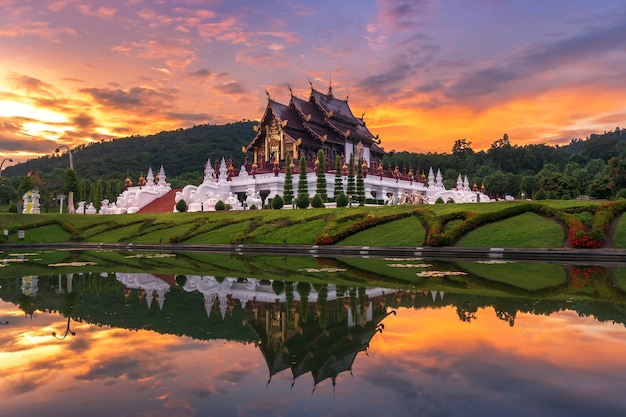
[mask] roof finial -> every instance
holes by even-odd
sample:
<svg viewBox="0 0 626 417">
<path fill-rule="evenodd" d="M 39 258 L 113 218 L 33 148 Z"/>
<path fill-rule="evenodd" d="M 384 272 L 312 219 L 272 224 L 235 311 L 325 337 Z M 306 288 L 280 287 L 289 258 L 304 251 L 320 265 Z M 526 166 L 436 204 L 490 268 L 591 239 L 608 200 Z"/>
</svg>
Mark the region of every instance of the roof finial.
<svg viewBox="0 0 626 417">
<path fill-rule="evenodd" d="M 266 96 L 267 94 L 268 101 L 272 100 L 271 99 L 270 95 L 267 89 L 268 88 L 265 88 Z"/>
<path fill-rule="evenodd" d="M 290 92 L 291 97 L 293 97 L 293 92 L 290 84 L 288 84 L 288 88 Z"/>
<path fill-rule="evenodd" d="M 332 88 L 332 80 L 330 72 L 329 75 L 329 86 L 328 93 L 327 95 L 332 98 L 333 97 Z"/>
<path fill-rule="evenodd" d="M 314 90 L 313 85 L 310 79 L 308 81 L 310 85 L 312 92 Z"/>
</svg>

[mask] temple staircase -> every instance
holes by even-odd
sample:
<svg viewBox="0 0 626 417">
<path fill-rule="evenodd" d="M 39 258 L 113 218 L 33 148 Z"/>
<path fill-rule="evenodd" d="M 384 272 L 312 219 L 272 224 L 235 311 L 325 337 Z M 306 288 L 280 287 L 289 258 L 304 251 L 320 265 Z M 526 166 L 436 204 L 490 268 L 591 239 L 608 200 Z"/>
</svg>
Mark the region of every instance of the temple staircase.
<svg viewBox="0 0 626 417">
<path fill-rule="evenodd" d="M 142 213 L 165 213 L 174 211 L 175 201 L 176 192 L 181 191 L 181 189 L 172 189 L 161 197 L 154 200 L 146 205 L 137 212 Z"/>
</svg>

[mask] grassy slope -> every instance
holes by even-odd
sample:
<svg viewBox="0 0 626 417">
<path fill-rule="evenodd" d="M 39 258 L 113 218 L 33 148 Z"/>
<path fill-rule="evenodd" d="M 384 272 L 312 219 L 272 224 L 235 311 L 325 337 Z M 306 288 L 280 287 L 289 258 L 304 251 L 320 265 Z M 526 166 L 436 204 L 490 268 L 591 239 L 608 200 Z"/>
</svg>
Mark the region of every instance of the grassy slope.
<svg viewBox="0 0 626 417">
<path fill-rule="evenodd" d="M 500 202 L 487 204 L 459 204 L 416 206 L 358 207 L 335 209 L 284 210 L 116 215 L 45 214 L 35 215 L 0 214 L 0 228 L 9 230 L 9 237 L 0 236 L 0 240 L 15 242 L 19 241 L 17 234 L 18 229 L 25 230 L 25 242 L 63 242 L 71 239 L 95 242 L 115 242 L 162 243 L 166 242 L 231 244 L 236 243 L 292 244 L 315 244 L 316 238 L 322 233 L 335 233 L 342 230 L 349 230 L 351 226 L 366 219 L 396 216 L 394 220 L 380 223 L 368 229 L 351 233 L 337 244 L 360 246 L 420 246 L 425 242 L 426 231 L 417 216 L 412 215 L 417 210 L 425 210 L 439 217 L 454 212 L 488 213 L 499 211 L 519 202 Z M 533 213 L 525 213 L 497 222 L 487 224 L 467 233 L 456 242 L 457 246 L 478 247 L 559 247 L 563 245 L 564 231 L 558 223 Z M 600 202 L 571 201 L 550 201 L 542 203 L 561 210 L 600 204 Z M 615 248 L 626 248 L 626 216 L 621 216 L 613 241 Z M 446 227 L 453 227 L 462 220 L 452 220 Z"/>
</svg>

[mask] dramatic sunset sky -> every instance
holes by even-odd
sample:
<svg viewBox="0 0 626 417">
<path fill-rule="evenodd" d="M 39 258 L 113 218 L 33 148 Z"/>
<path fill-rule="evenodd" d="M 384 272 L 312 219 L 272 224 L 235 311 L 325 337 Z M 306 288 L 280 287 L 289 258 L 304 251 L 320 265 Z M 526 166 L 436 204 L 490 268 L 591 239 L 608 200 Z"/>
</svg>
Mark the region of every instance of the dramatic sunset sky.
<svg viewBox="0 0 626 417">
<path fill-rule="evenodd" d="M 557 144 L 624 126 L 626 109 L 626 3 L 622 0 L 340 0 L 299 1 L 295 0 L 153 0 L 0 0 L 0 157 L 20 161 L 54 152 L 55 147 L 188 127 L 202 123 L 220 124 L 244 119 L 259 120 L 267 103 L 266 89 L 276 101 L 289 102 L 289 84 L 296 95 L 308 99 L 309 83 L 325 93 L 331 81 L 336 98 L 347 98 L 356 116 L 363 115 L 372 133 L 380 135 L 386 150 L 450 151 L 455 140 L 466 137 L 475 150 L 484 149 L 506 132 L 512 144 L 542 143 Z"/>
</svg>

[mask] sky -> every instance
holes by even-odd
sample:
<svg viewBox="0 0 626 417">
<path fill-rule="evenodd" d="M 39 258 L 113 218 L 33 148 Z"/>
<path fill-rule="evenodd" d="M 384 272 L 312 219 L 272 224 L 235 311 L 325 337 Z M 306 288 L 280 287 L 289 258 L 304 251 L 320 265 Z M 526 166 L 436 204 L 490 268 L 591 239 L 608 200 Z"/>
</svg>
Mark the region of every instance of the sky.
<svg viewBox="0 0 626 417">
<path fill-rule="evenodd" d="M 555 145 L 622 127 L 626 116 L 626 3 L 620 0 L 525 0 L 326 0 L 308 1 L 286 0 L 152 0 L 0 0 L 0 159 L 6 160 L 3 167 L 43 155 L 52 155 L 56 149 L 134 135 L 143 135 L 208 123 L 215 124 L 261 119 L 269 97 L 287 105 L 290 85 L 295 95 L 307 99 L 311 86 L 325 93 L 331 84 L 335 97 L 348 100 L 355 116 L 363 117 L 372 134 L 380 136 L 385 151 L 450 152 L 456 139 L 466 139 L 475 150 L 485 149 L 506 133 L 514 146 L 536 143 Z"/>
</svg>

